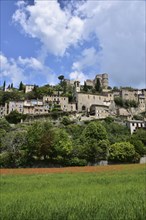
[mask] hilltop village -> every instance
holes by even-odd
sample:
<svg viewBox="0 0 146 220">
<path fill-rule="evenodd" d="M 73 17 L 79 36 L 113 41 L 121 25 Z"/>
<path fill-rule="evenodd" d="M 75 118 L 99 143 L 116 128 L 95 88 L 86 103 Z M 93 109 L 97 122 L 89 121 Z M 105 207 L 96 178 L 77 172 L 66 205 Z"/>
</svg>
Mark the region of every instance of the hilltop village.
<svg viewBox="0 0 146 220">
<path fill-rule="evenodd" d="M 5 81 L 3 87 L 1 87 L 0 106 L 0 118 L 10 114 L 13 110 L 25 115 L 30 115 L 35 116 L 40 115 L 44 116 L 49 114 L 52 112 L 66 112 L 74 117 L 80 117 L 80 120 L 103 119 L 108 117 L 112 117 L 121 118 L 129 121 L 134 119 L 137 120 L 141 120 L 141 127 L 145 127 L 145 123 L 142 124 L 145 118 L 146 104 L 146 89 L 135 89 L 130 87 L 110 88 L 108 81 L 108 74 L 105 73 L 96 75 L 93 80 L 87 79 L 84 83 L 84 85 L 80 85 L 80 80 L 71 80 L 65 79 L 63 75 L 59 76 L 60 83 L 56 86 L 48 85 L 41 87 L 34 85 L 25 85 L 21 82 L 18 89 L 14 88 L 12 84 L 6 88 Z"/>
</svg>

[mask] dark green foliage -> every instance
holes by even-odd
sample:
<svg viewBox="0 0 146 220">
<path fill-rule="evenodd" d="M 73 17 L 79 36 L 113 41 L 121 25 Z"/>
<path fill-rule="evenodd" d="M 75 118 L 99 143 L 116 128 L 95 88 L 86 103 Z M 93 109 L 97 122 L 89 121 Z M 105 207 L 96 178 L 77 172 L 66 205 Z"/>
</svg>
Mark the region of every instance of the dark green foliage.
<svg viewBox="0 0 146 220">
<path fill-rule="evenodd" d="M 114 122 L 114 119 L 113 118 L 109 116 L 110 117 L 105 118 L 105 122 L 108 124 L 110 124 Z"/>
<path fill-rule="evenodd" d="M 13 83 L 11 83 L 11 89 L 13 89 Z"/>
<path fill-rule="evenodd" d="M 95 84 L 95 88 L 96 92 L 97 92 L 101 93 L 102 91 L 102 87 L 101 86 L 100 79 L 98 77 Z"/>
<path fill-rule="evenodd" d="M 61 75 L 57 78 L 62 82 L 64 80 L 64 76 L 62 75 Z"/>
<path fill-rule="evenodd" d="M 113 89 L 113 91 L 120 91 L 118 87 L 114 86 Z"/>
<path fill-rule="evenodd" d="M 33 91 L 29 92 L 30 93 L 25 94 L 25 98 L 28 99 L 35 99 L 39 98 L 37 99 L 41 99 L 44 97 L 42 96 L 49 95 L 53 95 L 54 90 L 52 86 L 48 85 L 45 85 L 41 87 L 39 87 L 35 85 Z"/>
<path fill-rule="evenodd" d="M 15 111 L 10 112 L 10 114 L 5 116 L 6 120 L 10 123 L 12 124 L 16 124 L 21 122 L 21 120 L 25 120 L 26 119 L 26 115 L 20 113 L 15 110 Z"/>
<path fill-rule="evenodd" d="M 88 91 L 88 87 L 86 83 L 87 82 L 84 82 L 83 91 L 87 92 Z"/>
<path fill-rule="evenodd" d="M 107 139 L 107 133 L 104 127 L 101 123 L 97 122 L 90 122 L 86 127 L 83 132 L 83 137 L 86 139 L 96 139 L 97 141 L 105 139 Z"/>
<path fill-rule="evenodd" d="M 24 100 L 24 93 L 23 92 L 19 92 L 15 90 L 11 92 L 6 92 L 0 91 L 0 104 L 4 105 L 6 103 L 10 101 L 17 101 Z"/>
<path fill-rule="evenodd" d="M 134 135 L 133 134 L 129 141 L 132 145 L 133 143 L 134 148 L 135 146 L 135 150 L 140 156 L 144 156 L 146 153 L 146 146 L 144 146 L 143 142 L 139 139 L 141 138 L 137 139 L 138 138 Z"/>
<path fill-rule="evenodd" d="M 130 132 L 128 128 L 124 125 L 119 124 L 115 122 L 111 122 L 109 123 L 106 119 L 104 123 L 103 121 L 103 126 L 106 128 L 108 139 L 109 140 L 111 144 L 113 144 L 117 142 L 126 141 L 128 141 L 130 136 Z"/>
<path fill-rule="evenodd" d="M 11 128 L 9 123 L 8 122 L 5 118 L 1 118 L 3 119 L 0 119 L 0 129 L 4 129 L 6 132 L 11 130 L 9 129 Z"/>
<path fill-rule="evenodd" d="M 23 83 L 22 84 L 22 80 L 19 85 L 19 91 L 24 91 L 25 87 Z"/>
<path fill-rule="evenodd" d="M 116 123 L 110 118 L 108 118 L 103 122 L 95 121 L 80 125 L 78 124 L 70 124 L 71 122 L 69 118 L 66 115 L 63 119 L 63 125 L 60 124 L 60 127 L 55 127 L 49 122 L 34 122 L 31 126 L 20 124 L 12 128 L 9 125 L 6 120 L 0 120 L 0 146 L 2 154 L 1 155 L 1 166 L 4 167 L 40 166 L 39 163 L 47 166 L 50 164 L 55 165 L 55 164 L 63 166 L 77 166 L 97 163 L 101 160 L 106 160 L 108 159 L 113 162 L 120 163 L 138 162 L 140 157 L 146 153 L 146 138 L 145 130 L 139 130 L 131 136 L 128 129 L 124 126 Z M 58 112 L 52 112 L 57 114 L 59 118 L 60 116 Z"/>
<path fill-rule="evenodd" d="M 141 140 L 145 147 L 146 147 L 146 130 L 144 129 L 137 129 L 137 131 L 133 134 L 132 138 L 133 137 L 134 139 Z"/>
<path fill-rule="evenodd" d="M 85 128 L 82 133 L 81 137 L 81 141 L 82 145 L 80 153 L 81 157 L 85 158 L 88 162 L 93 163 L 93 164 L 98 162 L 99 160 L 108 158 L 107 157 L 108 147 L 108 140 L 106 143 L 107 138 L 107 134 L 105 129 L 101 123 L 97 122 L 90 122 Z"/>
<path fill-rule="evenodd" d="M 135 120 L 143 120 L 144 119 L 143 115 L 134 115 L 133 118 Z"/>
<path fill-rule="evenodd" d="M 134 100 L 125 100 L 120 97 L 115 97 L 114 102 L 115 100 L 116 105 L 122 107 L 127 108 L 132 107 L 136 107 L 134 108 L 138 107 L 138 103 Z"/>
<path fill-rule="evenodd" d="M 5 91 L 6 83 L 6 81 L 4 81 L 3 86 L 3 91 Z"/>
<path fill-rule="evenodd" d="M 62 120 L 62 124 L 64 125 L 68 125 L 73 123 L 72 122 L 68 116 L 63 116 Z"/>
<path fill-rule="evenodd" d="M 26 131 L 10 131 L 10 132 L 5 134 L 1 139 L 1 147 L 2 153 L 0 159 L 0 163 L 1 167 L 22 167 L 27 165 L 28 157 L 27 157 L 26 144 Z"/>
</svg>

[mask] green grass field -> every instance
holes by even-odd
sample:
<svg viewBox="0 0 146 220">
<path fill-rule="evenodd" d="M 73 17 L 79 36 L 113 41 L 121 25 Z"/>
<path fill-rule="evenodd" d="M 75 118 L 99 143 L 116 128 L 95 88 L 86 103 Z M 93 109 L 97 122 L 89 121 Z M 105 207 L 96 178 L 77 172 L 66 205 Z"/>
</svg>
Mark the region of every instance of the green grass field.
<svg viewBox="0 0 146 220">
<path fill-rule="evenodd" d="M 75 220 L 142 220 L 146 219 L 146 166 L 136 165 L 134 169 L 128 169 L 126 164 L 126 169 L 122 170 L 109 171 L 90 173 L 69 173 L 22 175 L 1 175 L 1 220 Z"/>
</svg>

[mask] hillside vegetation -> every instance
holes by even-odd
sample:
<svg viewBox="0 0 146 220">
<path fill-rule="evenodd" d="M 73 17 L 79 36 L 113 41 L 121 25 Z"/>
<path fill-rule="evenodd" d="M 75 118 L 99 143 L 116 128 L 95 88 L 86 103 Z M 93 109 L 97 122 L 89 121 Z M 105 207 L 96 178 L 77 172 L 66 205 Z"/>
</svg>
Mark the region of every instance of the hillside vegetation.
<svg viewBox="0 0 146 220">
<path fill-rule="evenodd" d="M 132 163 L 139 162 L 140 157 L 146 154 L 146 130 L 139 130 L 131 136 L 128 129 L 126 126 L 118 124 L 108 119 L 101 121 L 95 121 L 83 123 L 74 123 L 66 116 L 64 116 L 59 123 L 54 124 L 49 121 L 37 121 L 30 124 L 17 124 L 12 126 L 4 119 L 0 119 L 0 149 L 1 147 L 0 161 L 1 167 L 39 167 L 62 166 L 81 166 L 98 164 L 102 160 L 107 160 L 111 163 Z"/>
</svg>

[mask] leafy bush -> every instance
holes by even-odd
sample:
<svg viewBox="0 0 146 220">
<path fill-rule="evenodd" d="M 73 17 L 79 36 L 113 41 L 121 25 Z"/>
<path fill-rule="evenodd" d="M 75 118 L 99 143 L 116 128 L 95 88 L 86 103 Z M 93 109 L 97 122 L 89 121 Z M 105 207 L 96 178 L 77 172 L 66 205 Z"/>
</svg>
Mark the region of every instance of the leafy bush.
<svg viewBox="0 0 146 220">
<path fill-rule="evenodd" d="M 137 159 L 138 155 L 138 153 L 137 155 L 134 147 L 130 142 L 119 142 L 114 144 L 109 147 L 109 160 L 115 162 L 128 162 L 126 163 L 132 162 L 136 162 L 134 161 L 135 155 Z M 140 156 L 139 157 L 140 159 Z"/>
<path fill-rule="evenodd" d="M 69 117 L 65 116 L 62 118 L 62 124 L 67 125 L 71 124 L 72 122 Z"/>
<path fill-rule="evenodd" d="M 21 122 L 21 120 L 25 120 L 27 116 L 18 112 L 16 110 L 11 112 L 10 113 L 10 114 L 5 116 L 6 119 L 9 123 L 16 124 Z"/>
</svg>

